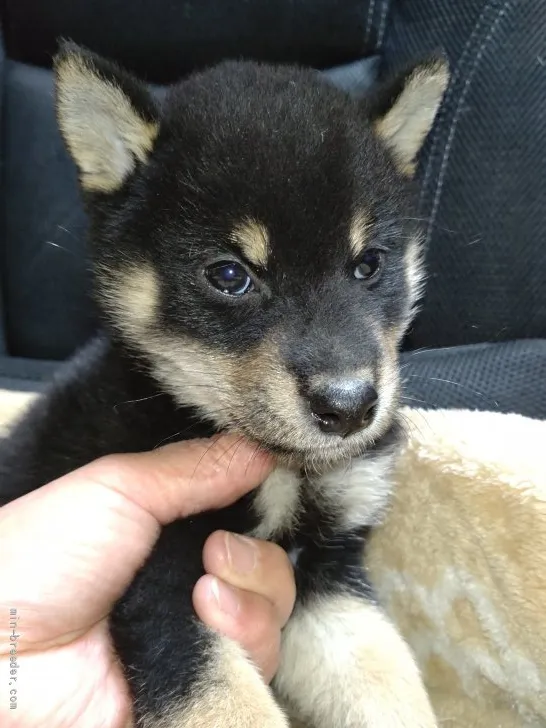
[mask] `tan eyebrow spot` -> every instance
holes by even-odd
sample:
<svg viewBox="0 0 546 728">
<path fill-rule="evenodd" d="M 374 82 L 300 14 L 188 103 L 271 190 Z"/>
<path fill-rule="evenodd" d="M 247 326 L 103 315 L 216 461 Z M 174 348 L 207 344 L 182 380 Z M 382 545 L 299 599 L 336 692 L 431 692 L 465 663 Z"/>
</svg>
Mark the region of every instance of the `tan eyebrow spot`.
<svg viewBox="0 0 546 728">
<path fill-rule="evenodd" d="M 235 226 L 231 235 L 232 241 L 239 247 L 246 258 L 252 263 L 261 267 L 265 267 L 269 256 L 270 248 L 270 242 L 269 233 L 266 227 L 261 223 L 252 219 L 248 219 Z"/>
<path fill-rule="evenodd" d="M 363 252 L 368 242 L 368 238 L 371 227 L 371 220 L 369 215 L 365 211 L 361 210 L 355 214 L 351 223 L 349 238 L 350 247 L 354 256 L 357 257 Z"/>
</svg>

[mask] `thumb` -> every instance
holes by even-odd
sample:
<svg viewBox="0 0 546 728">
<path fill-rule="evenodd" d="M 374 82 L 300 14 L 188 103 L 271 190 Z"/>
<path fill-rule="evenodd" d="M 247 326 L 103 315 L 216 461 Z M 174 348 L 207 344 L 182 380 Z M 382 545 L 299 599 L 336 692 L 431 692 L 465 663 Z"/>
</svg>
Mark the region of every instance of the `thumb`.
<svg viewBox="0 0 546 728">
<path fill-rule="evenodd" d="M 161 525 L 196 512 L 228 505 L 263 481 L 272 468 L 270 457 L 236 435 L 173 444 L 148 453 L 108 456 L 83 467 L 3 507 L 0 511 L 0 537 L 3 557 L 0 563 L 0 603 L 19 609 L 20 649 L 41 648 L 73 639 L 108 614 L 112 604 L 121 596 L 148 555 L 159 534 Z M 6 625 L 0 625 L 0 643 L 9 644 L 2 632 Z"/>
</svg>

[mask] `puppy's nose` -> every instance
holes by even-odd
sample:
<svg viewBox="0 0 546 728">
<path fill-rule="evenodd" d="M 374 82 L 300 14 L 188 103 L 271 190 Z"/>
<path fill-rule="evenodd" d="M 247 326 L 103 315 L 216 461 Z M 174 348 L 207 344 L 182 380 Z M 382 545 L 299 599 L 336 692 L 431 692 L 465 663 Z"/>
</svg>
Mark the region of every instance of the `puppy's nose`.
<svg viewBox="0 0 546 728">
<path fill-rule="evenodd" d="M 374 408 L 378 400 L 378 396 L 374 387 L 367 382 L 359 380 L 334 380 L 318 389 L 311 391 L 308 396 L 312 413 L 323 432 L 335 434 L 345 437 L 369 425 L 374 413 Z"/>
</svg>

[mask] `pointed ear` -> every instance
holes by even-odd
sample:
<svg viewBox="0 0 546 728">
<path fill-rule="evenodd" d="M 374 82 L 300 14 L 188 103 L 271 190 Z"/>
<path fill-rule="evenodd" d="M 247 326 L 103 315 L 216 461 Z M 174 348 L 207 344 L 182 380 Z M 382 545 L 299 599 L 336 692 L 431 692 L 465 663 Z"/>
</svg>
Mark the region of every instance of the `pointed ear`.
<svg viewBox="0 0 546 728">
<path fill-rule="evenodd" d="M 110 193 L 119 189 L 138 164 L 145 162 L 152 149 L 159 128 L 157 110 L 146 86 L 113 64 L 69 42 L 64 42 L 54 61 L 57 119 L 65 143 L 78 168 L 82 188 L 87 191 Z"/>
<path fill-rule="evenodd" d="M 417 156 L 433 124 L 449 81 L 449 70 L 447 62 L 443 57 L 437 56 L 427 61 L 415 65 L 408 71 L 404 72 L 380 88 L 371 102 L 371 118 L 376 132 L 392 153 L 402 173 L 410 177 L 414 174 Z"/>
</svg>

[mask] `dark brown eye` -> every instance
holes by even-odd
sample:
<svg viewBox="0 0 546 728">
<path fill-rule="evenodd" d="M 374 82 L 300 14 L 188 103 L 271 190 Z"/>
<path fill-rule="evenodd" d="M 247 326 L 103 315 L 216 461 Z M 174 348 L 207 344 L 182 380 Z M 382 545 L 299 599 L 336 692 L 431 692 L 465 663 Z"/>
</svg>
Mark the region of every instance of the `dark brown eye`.
<svg viewBox="0 0 546 728">
<path fill-rule="evenodd" d="M 371 248 L 365 251 L 360 262 L 354 270 L 354 275 L 357 279 L 369 281 L 377 276 L 380 271 L 383 257 L 381 251 L 376 249 Z"/>
<path fill-rule="evenodd" d="M 248 292 L 252 287 L 252 279 L 242 265 L 233 261 L 221 261 L 205 268 L 205 275 L 210 284 L 225 295 L 236 296 L 241 296 Z"/>
</svg>

